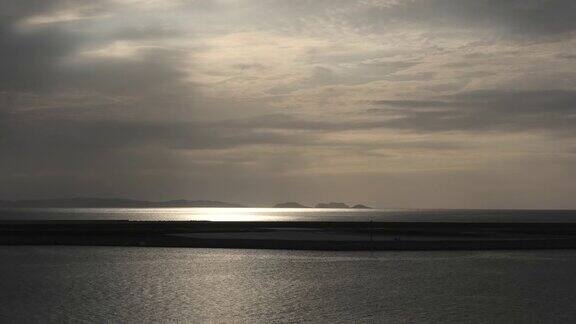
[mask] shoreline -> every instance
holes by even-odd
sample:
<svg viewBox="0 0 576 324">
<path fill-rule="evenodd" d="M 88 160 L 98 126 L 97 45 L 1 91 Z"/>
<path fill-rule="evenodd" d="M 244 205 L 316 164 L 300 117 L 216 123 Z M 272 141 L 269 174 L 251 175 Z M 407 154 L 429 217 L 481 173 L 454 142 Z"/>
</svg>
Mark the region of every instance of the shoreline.
<svg viewBox="0 0 576 324">
<path fill-rule="evenodd" d="M 561 249 L 576 248 L 576 223 L 522 223 L 386 222 L 226 222 L 182 221 L 139 221 L 117 220 L 79 221 L 0 221 L 0 245 L 58 245 L 113 246 L 180 247 L 215 248 L 230 248 L 349 251 L 356 250 L 478 250 L 503 249 Z"/>
</svg>

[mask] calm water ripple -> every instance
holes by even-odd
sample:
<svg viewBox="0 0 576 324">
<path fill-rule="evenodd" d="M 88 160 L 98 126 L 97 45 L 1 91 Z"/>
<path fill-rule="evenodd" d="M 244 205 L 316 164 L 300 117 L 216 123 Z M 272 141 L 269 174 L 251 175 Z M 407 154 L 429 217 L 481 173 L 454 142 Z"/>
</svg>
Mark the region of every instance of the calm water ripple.
<svg viewBox="0 0 576 324">
<path fill-rule="evenodd" d="M 169 322 L 223 322 L 230 323 L 312 322 L 335 323 L 358 322 L 425 323 L 565 323 L 576 321 L 576 294 L 572 291 L 576 283 L 576 251 L 566 250 L 545 251 L 407 252 L 335 252 L 103 247 L 0 247 L 0 321 L 5 322 L 87 322 L 91 323 L 114 322 L 136 323 Z"/>
</svg>

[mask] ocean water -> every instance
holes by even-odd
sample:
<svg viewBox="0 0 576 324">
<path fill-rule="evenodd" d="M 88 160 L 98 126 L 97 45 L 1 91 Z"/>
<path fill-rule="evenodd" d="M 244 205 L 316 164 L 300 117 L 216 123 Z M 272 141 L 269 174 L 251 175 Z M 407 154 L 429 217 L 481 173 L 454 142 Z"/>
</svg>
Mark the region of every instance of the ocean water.
<svg viewBox="0 0 576 324">
<path fill-rule="evenodd" d="M 568 250 L 510 251 L 362 252 L 278 251 L 256 250 L 165 248 L 92 247 L 0 247 L 0 322 L 5 323 L 153 323 L 161 322 L 214 323 L 469 323 L 573 323 L 576 319 L 576 275 L 576 251 Z"/>
<path fill-rule="evenodd" d="M 196 221 L 363 221 L 442 221 L 465 222 L 576 222 L 576 211 L 570 210 L 391 210 L 369 209 L 365 210 L 351 209 L 290 209 L 268 208 L 5 208 L 0 210 L 0 220 L 102 220 L 161 221 L 165 220 Z"/>
</svg>

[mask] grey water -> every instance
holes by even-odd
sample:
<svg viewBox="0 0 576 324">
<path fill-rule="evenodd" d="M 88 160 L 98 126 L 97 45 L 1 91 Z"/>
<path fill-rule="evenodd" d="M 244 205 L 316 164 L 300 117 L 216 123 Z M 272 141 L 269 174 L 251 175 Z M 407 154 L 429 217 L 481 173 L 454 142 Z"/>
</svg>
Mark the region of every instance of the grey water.
<svg viewBox="0 0 576 324">
<path fill-rule="evenodd" d="M 567 323 L 576 321 L 576 292 L 576 250 L 468 251 L 397 251 L 359 252 L 127 247 L 15 246 L 2 246 L 0 250 L 0 322 L 5 323 L 145 323 L 168 322 L 255 323 L 319 322 L 324 323 Z M 108 220 L 121 219 L 137 221 L 151 220 L 246 221 L 306 221 L 321 220 L 344 221 L 379 221 L 576 222 L 576 211 L 484 210 L 340 210 L 249 208 L 102 208 L 89 209 L 35 208 L 35 209 L 0 209 L 0 220 L 75 220 Z"/>
<path fill-rule="evenodd" d="M 269 208 L 4 208 L 0 208 L 0 220 L 120 220 L 143 221 L 346 221 L 350 222 L 359 221 L 387 221 L 428 222 L 576 222 L 576 211 L 571 210 L 430 210 L 368 209 L 364 210 L 352 209 L 291 209 Z"/>
<path fill-rule="evenodd" d="M 576 275 L 576 250 L 509 251 L 365 252 L 285 251 L 218 249 L 104 247 L 62 247 L 0 247 L 0 321 L 4 323 L 154 323 L 158 322 L 261 323 L 299 323 L 303 322 L 338 323 L 569 323 L 576 321 Z"/>
</svg>

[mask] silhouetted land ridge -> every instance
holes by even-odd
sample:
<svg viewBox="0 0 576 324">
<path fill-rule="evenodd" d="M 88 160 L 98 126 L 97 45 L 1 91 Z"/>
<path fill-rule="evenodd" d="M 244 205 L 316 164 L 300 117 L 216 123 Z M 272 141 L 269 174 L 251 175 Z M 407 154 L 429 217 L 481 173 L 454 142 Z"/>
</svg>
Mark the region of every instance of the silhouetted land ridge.
<svg viewBox="0 0 576 324">
<path fill-rule="evenodd" d="M 152 201 L 139 200 L 116 198 L 67 198 L 65 199 L 51 199 L 29 200 L 7 201 L 0 201 L 0 207 L 43 207 L 76 208 L 143 208 L 166 207 L 246 207 L 242 205 L 218 201 L 204 200 L 173 200 L 156 202 Z"/>
<path fill-rule="evenodd" d="M 311 207 L 307 206 L 301 204 L 297 202 L 287 202 L 283 203 L 279 203 L 275 205 L 274 204 L 274 208 L 309 208 Z"/>
<path fill-rule="evenodd" d="M 326 208 L 345 209 L 349 208 L 360 209 L 370 209 L 370 207 L 361 204 L 357 204 L 353 206 L 350 206 L 344 203 L 340 202 L 331 202 L 327 203 L 318 203 L 315 208 Z"/>
<path fill-rule="evenodd" d="M 63 221 L 14 220 L 0 222 L 0 245 L 100 245 L 123 246 L 161 246 L 184 247 L 288 249 L 351 250 L 379 250 L 392 249 L 407 250 L 462 249 L 501 249 L 576 248 L 576 223 L 498 223 L 402 222 L 291 221 L 285 222 L 272 221 L 268 222 L 216 221 L 135 221 L 121 220 Z"/>
<path fill-rule="evenodd" d="M 240 204 L 209 200 L 188 200 L 182 199 L 178 200 L 158 201 L 153 201 L 117 198 L 64 198 L 62 199 L 48 199 L 26 200 L 4 201 L 0 200 L 0 207 L 27 208 L 143 208 L 198 207 L 233 208 L 248 207 Z M 344 208 L 369 209 L 370 207 L 360 204 L 352 206 L 339 202 L 332 202 L 328 203 L 318 203 L 315 208 Z M 274 205 L 275 208 L 312 208 L 304 205 L 297 202 L 287 202 Z"/>
</svg>

